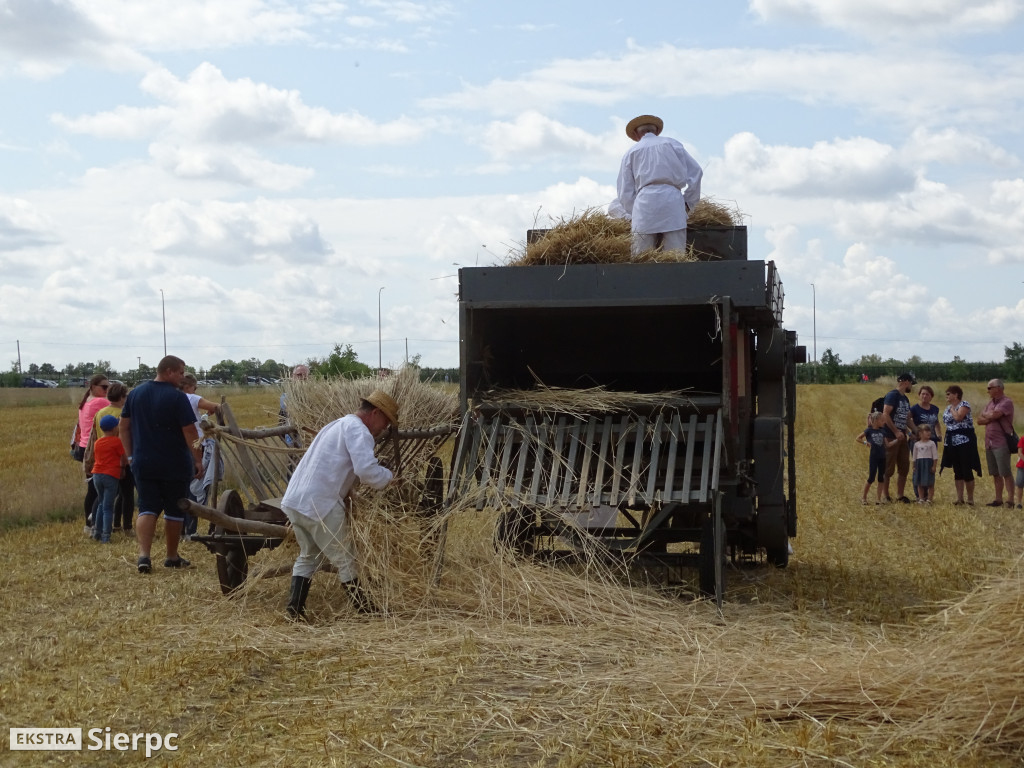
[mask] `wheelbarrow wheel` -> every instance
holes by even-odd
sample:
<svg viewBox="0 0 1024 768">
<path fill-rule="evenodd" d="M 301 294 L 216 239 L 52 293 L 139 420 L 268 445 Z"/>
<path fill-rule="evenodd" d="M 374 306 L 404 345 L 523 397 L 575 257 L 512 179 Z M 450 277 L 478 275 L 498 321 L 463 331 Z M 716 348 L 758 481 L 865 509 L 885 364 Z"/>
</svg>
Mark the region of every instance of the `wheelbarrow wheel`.
<svg viewBox="0 0 1024 768">
<path fill-rule="evenodd" d="M 219 583 L 223 594 L 229 595 L 239 588 L 246 578 L 248 570 L 247 554 L 243 545 L 240 541 L 236 544 L 227 543 L 221 544 L 216 559 L 216 563 Z M 230 489 L 222 495 L 218 504 L 218 510 L 229 517 L 236 518 L 244 518 L 245 506 L 241 496 L 236 490 Z M 230 536 L 236 535 L 236 531 L 227 531 L 219 526 L 215 529 L 217 534 Z"/>
<path fill-rule="evenodd" d="M 247 556 L 244 549 L 241 545 L 234 546 L 225 544 L 223 554 L 218 553 L 216 559 L 218 578 L 223 594 L 229 595 L 236 591 L 244 582 L 247 576 L 248 567 Z"/>
</svg>

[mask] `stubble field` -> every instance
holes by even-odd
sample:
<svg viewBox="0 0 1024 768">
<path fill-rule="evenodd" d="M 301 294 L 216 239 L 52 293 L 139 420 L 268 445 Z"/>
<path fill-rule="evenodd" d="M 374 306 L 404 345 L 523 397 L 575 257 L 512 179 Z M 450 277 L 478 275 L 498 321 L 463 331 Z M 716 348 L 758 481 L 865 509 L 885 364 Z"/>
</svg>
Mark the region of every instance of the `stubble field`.
<svg viewBox="0 0 1024 768">
<path fill-rule="evenodd" d="M 762 766 L 808 765 L 949 766 L 1019 765 L 1023 758 L 1024 624 L 1024 513 L 1004 509 L 952 507 L 952 478 L 940 477 L 934 506 L 860 506 L 867 451 L 852 441 L 883 384 L 800 387 L 797 438 L 799 528 L 789 569 L 729 568 L 725 608 L 640 589 L 633 597 L 602 589 L 579 590 L 587 609 L 482 615 L 426 608 L 416 613 L 372 619 L 356 618 L 328 576 L 318 575 L 309 601 L 315 622 L 294 626 L 281 617 L 288 579 L 266 579 L 237 599 L 220 595 L 212 557 L 199 545 L 182 545 L 196 567 L 182 572 L 158 569 L 148 578 L 135 573 L 135 543 L 123 538 L 104 548 L 82 535 L 80 468 L 66 454 L 75 405 L 64 390 L 2 402 L 0 465 L 3 574 L 0 578 L 0 721 L 9 727 L 60 726 L 179 734 L 177 751 L 160 751 L 147 764 L 283 765 Z M 145 759 L 136 752 L 0 752 L 3 765 L 136 763 Z M 249 390 L 228 395 L 238 418 L 246 426 L 273 424 L 277 393 Z M 556 591 L 575 594 L 572 575 L 509 567 L 500 573 L 535 591 L 538 605 Z M 967 399 L 981 407 L 984 385 L 964 385 Z M 12 527 L 14 520 L 52 516 L 72 519 Z M 991 479 L 979 481 L 978 502 L 991 500 Z M 1006 392 L 1024 404 L 1024 385 Z"/>
</svg>

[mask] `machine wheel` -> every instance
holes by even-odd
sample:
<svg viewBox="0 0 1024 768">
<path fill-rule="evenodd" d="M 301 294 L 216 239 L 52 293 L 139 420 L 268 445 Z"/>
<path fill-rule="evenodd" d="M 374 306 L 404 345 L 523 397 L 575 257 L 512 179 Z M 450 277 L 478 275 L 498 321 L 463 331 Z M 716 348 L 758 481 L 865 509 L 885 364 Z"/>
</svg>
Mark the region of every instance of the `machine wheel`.
<svg viewBox="0 0 1024 768">
<path fill-rule="evenodd" d="M 767 561 L 773 566 L 777 568 L 786 568 L 788 564 L 789 554 L 788 545 L 781 547 L 766 548 Z"/>
<path fill-rule="evenodd" d="M 236 546 L 228 545 L 224 546 L 224 554 L 218 553 L 216 559 L 218 578 L 223 594 L 229 595 L 239 588 L 245 581 L 248 569 L 247 556 L 243 547 L 240 544 Z"/>
<path fill-rule="evenodd" d="M 700 594 L 706 597 L 715 597 L 716 593 L 715 567 L 716 557 L 714 542 L 714 528 L 713 517 L 709 516 L 703 523 L 699 547 L 699 558 L 698 573 Z M 722 579 L 722 591 L 724 592 L 725 575 L 723 570 Z"/>
</svg>

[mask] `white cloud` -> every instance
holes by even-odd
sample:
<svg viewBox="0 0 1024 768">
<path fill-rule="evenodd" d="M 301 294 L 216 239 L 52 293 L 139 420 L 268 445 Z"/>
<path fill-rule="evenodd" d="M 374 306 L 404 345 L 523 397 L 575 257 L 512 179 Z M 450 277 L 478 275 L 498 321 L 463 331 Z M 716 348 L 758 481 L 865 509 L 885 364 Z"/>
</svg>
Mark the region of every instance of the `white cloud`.
<svg viewBox="0 0 1024 768">
<path fill-rule="evenodd" d="M 914 175 L 901 164 L 892 147 L 870 139 L 860 137 L 815 143 L 812 147 L 766 146 L 754 134 L 745 132 L 727 139 L 724 150 L 725 174 L 738 186 L 756 192 L 783 194 L 798 197 L 820 197 L 851 198 L 887 196 L 900 189 L 913 188 Z"/>
<path fill-rule="evenodd" d="M 1005 234 L 997 239 L 997 244 L 988 252 L 988 260 L 992 265 L 1024 263 L 1024 179 L 1017 178 L 1012 180 L 1002 180 L 994 182 L 989 202 L 992 219 L 999 225 Z"/>
<path fill-rule="evenodd" d="M 139 69 L 149 66 L 148 60 L 133 50 L 131 46 L 112 36 L 93 18 L 89 8 L 70 0 L 0 0 L 0 61 L 9 58 L 15 60 L 19 70 L 30 76 L 40 78 L 52 77 L 76 62 L 88 62 L 113 69 Z"/>
<path fill-rule="evenodd" d="M 485 126 L 481 133 L 480 143 L 493 159 L 500 162 L 508 161 L 526 164 L 533 164 L 554 159 L 563 164 L 586 165 L 601 167 L 615 167 L 621 155 L 619 136 L 610 131 L 602 136 L 592 134 L 578 127 L 570 126 L 532 110 L 518 115 L 512 122 L 494 121 Z"/>
<path fill-rule="evenodd" d="M 935 131 L 920 127 L 915 129 L 900 151 L 900 155 L 909 163 L 974 164 L 984 163 L 1001 168 L 1018 165 L 1019 160 L 1016 156 L 981 135 L 951 127 Z"/>
<path fill-rule="evenodd" d="M 917 0 L 750 0 L 749 7 L 755 15 L 768 22 L 792 20 L 808 21 L 875 37 L 889 35 L 917 35 L 936 32 L 961 34 L 995 31 L 1012 22 L 1022 14 L 1021 0 L 930 0 L 924 3 Z"/>
<path fill-rule="evenodd" d="M 919 179 L 913 189 L 883 200 L 856 203 L 843 201 L 836 204 L 837 219 L 836 226 L 841 236 L 868 238 L 879 241 L 899 239 L 920 244 L 948 245 L 955 242 L 983 244 L 992 237 L 994 220 L 965 196 L 938 182 Z"/>
<path fill-rule="evenodd" d="M 219 0 L 213 3 L 202 0 L 180 0 L 170 3 L 159 0 L 93 0 L 81 5 L 92 21 L 113 39 L 131 42 L 141 49 L 152 51 L 217 48 L 259 42 L 272 44 L 309 39 L 314 17 L 300 8 L 262 0 Z"/>
<path fill-rule="evenodd" d="M 142 90 L 163 104 L 152 108 L 118 108 L 112 111 L 74 118 L 59 115 L 54 118 L 57 123 L 71 131 L 106 137 L 141 137 L 155 132 L 202 142 L 333 142 L 367 145 L 411 142 L 419 138 L 430 125 L 405 118 L 383 123 L 355 112 L 335 114 L 325 109 L 306 105 L 298 91 L 280 89 L 245 78 L 229 81 L 216 66 L 204 62 L 183 81 L 164 69 L 148 73 L 142 81 Z"/>
<path fill-rule="evenodd" d="M 153 206 L 143 220 L 143 227 L 154 251 L 226 263 L 243 265 L 275 258 L 293 262 L 317 262 L 334 250 L 321 236 L 318 224 L 306 214 L 288 205 L 260 199 L 250 204 L 212 201 L 202 205 L 173 200 Z"/>
<path fill-rule="evenodd" d="M 53 232 L 53 226 L 46 216 L 25 200 L 14 198 L 0 197 L 0 252 L 20 250 L 55 243 L 57 239 Z"/>
<path fill-rule="evenodd" d="M 384 16 L 395 21 L 407 24 L 421 24 L 453 15 L 454 11 L 451 3 L 442 1 L 417 3 L 409 0 L 363 0 L 362 5 L 367 8 L 377 9 L 381 11 Z"/>
<path fill-rule="evenodd" d="M 186 179 L 198 179 L 209 178 L 266 189 L 285 191 L 299 187 L 315 175 L 313 170 L 269 161 L 247 146 L 215 146 L 193 145 L 185 147 L 157 142 L 150 146 L 150 155 L 159 166 L 175 176 Z"/>
<path fill-rule="evenodd" d="M 61 114 L 54 114 L 51 119 L 54 124 L 71 133 L 85 134 L 105 139 L 118 140 L 136 140 L 145 139 L 158 133 L 173 122 L 175 115 L 174 110 L 168 107 L 143 108 L 119 106 L 112 110 L 76 118 L 69 118 Z"/>
<path fill-rule="evenodd" d="M 894 49 L 882 52 L 858 52 L 795 48 L 772 50 L 752 48 L 698 49 L 664 45 L 644 48 L 633 44 L 623 55 L 557 60 L 513 79 L 495 79 L 483 86 L 469 84 L 453 94 L 422 99 L 421 104 L 428 109 L 482 110 L 498 115 L 513 115 L 533 109 L 544 113 L 578 104 L 604 107 L 646 99 L 677 105 L 679 123 L 689 117 L 683 106 L 704 95 L 719 100 L 738 95 L 755 94 L 821 108 L 826 105 L 852 107 L 912 125 L 1006 124 L 1008 110 L 1015 115 L 1019 112 L 1020 77 L 1024 67 L 1023 56 L 964 57 L 945 50 Z M 666 123 L 677 116 L 666 110 Z"/>
</svg>

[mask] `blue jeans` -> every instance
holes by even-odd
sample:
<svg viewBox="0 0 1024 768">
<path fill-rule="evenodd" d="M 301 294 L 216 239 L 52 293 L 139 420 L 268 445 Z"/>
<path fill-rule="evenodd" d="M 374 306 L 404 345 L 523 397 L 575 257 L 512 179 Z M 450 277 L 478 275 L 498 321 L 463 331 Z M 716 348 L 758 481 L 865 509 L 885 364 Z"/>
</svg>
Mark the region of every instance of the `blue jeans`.
<svg viewBox="0 0 1024 768">
<path fill-rule="evenodd" d="M 94 538 L 104 542 L 109 542 L 112 528 L 114 500 L 118 493 L 121 478 L 103 474 L 93 474 L 92 479 L 98 495 L 98 501 L 96 514 Z"/>
</svg>

